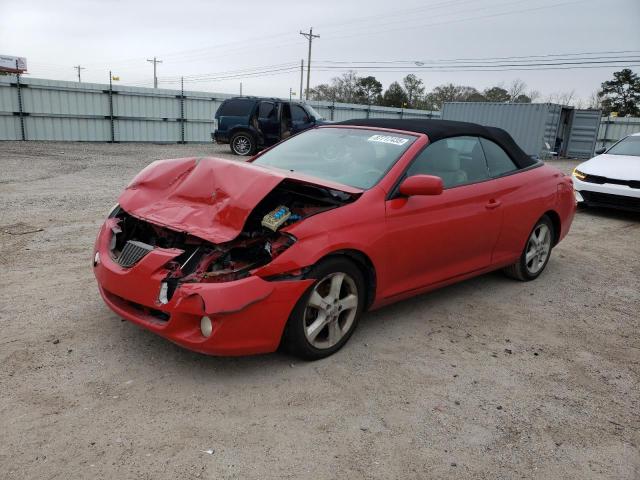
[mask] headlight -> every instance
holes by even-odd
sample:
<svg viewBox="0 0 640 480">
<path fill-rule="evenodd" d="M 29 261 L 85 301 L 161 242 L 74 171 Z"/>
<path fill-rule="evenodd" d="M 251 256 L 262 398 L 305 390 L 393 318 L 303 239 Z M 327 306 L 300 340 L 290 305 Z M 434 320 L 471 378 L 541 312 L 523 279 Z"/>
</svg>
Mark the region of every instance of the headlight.
<svg viewBox="0 0 640 480">
<path fill-rule="evenodd" d="M 120 207 L 119 204 L 115 204 L 110 210 L 107 216 L 107 218 L 112 218 L 116 216 L 119 212 L 120 211 Z"/>
<path fill-rule="evenodd" d="M 580 180 L 584 180 L 588 177 L 587 176 L 585 173 L 581 172 L 575 168 L 573 170 L 573 176 Z"/>
</svg>

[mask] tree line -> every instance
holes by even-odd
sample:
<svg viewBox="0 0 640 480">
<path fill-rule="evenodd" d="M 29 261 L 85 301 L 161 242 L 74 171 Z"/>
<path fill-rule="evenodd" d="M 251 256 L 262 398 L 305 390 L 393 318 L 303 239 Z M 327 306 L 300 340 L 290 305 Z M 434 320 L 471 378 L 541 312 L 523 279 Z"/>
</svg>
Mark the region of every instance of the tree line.
<svg viewBox="0 0 640 480">
<path fill-rule="evenodd" d="M 413 74 L 406 75 L 401 81 L 393 81 L 385 91 L 381 82 L 373 76 L 359 77 L 355 71 L 349 71 L 338 77 L 334 77 L 329 83 L 320 84 L 309 90 L 309 99 L 348 103 L 428 110 L 440 110 L 445 102 L 488 102 L 511 103 L 530 103 L 538 101 L 568 105 L 572 105 L 578 108 L 593 108 L 602 109 L 605 115 L 615 112 L 621 116 L 640 116 L 640 77 L 629 69 L 624 69 L 613 74 L 613 79 L 602 83 L 600 89 L 592 94 L 587 100 L 576 98 L 574 91 L 555 93 L 542 97 L 540 91 L 529 89 L 524 81 L 517 79 L 506 85 L 502 84 L 481 90 L 471 86 L 457 85 L 452 83 L 440 85 L 427 92 L 423 81 Z"/>
</svg>

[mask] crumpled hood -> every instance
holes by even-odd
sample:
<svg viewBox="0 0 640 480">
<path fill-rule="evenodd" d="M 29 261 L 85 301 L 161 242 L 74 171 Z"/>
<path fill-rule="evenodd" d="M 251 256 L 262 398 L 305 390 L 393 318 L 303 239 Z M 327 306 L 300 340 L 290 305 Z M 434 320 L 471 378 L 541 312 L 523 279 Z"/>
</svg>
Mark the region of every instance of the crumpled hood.
<svg viewBox="0 0 640 480">
<path fill-rule="evenodd" d="M 178 231 L 182 231 L 214 243 L 224 243 L 232 240 L 240 234 L 248 217 L 259 202 L 286 178 L 293 178 L 308 183 L 319 183 L 300 176 L 290 175 L 283 171 L 269 169 L 246 162 L 209 157 L 205 158 L 189 158 L 165 160 L 153 162 L 140 172 L 119 197 L 119 205 L 131 215 Z M 349 192 L 353 189 L 338 188 Z"/>
</svg>

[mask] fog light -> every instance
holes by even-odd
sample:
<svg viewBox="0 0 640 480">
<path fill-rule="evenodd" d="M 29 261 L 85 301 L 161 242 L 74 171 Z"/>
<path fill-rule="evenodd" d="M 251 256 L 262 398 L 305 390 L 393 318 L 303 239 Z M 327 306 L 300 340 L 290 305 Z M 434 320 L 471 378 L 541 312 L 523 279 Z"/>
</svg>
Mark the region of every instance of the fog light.
<svg viewBox="0 0 640 480">
<path fill-rule="evenodd" d="M 583 197 L 580 193 L 579 191 L 575 190 L 574 191 L 575 198 L 578 203 L 583 202 L 584 202 L 584 198 Z"/>
<path fill-rule="evenodd" d="M 167 282 L 162 282 L 161 285 L 159 293 L 158 300 L 161 304 L 167 304 L 169 300 L 168 299 L 168 286 Z"/>
<path fill-rule="evenodd" d="M 210 318 L 204 315 L 201 319 L 201 325 L 200 323 L 201 331 L 202 335 L 206 337 L 210 336 L 212 332 L 212 322 Z"/>
<path fill-rule="evenodd" d="M 99 252 L 96 252 L 95 254 L 93 264 L 95 268 L 100 262 L 100 257 Z"/>
</svg>

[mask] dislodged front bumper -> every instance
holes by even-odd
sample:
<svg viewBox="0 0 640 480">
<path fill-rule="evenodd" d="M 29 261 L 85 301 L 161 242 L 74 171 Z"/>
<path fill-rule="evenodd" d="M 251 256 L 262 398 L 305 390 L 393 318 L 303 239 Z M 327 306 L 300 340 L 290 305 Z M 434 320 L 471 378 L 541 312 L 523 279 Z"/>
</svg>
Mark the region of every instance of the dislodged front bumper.
<svg viewBox="0 0 640 480">
<path fill-rule="evenodd" d="M 111 229 L 103 225 L 96 243 L 97 261 L 93 267 L 100 292 L 106 304 L 121 317 L 156 333 L 185 348 L 202 353 L 216 355 L 242 355 L 271 352 L 277 350 L 286 322 L 297 301 L 313 281 L 308 279 L 301 280 L 269 281 L 253 276 L 230 282 L 216 283 L 187 283 L 179 285 L 169 301 L 163 305 L 159 299 L 161 285 L 168 272 L 165 267 L 168 262 L 180 254 L 181 250 L 155 248 L 131 268 L 123 268 L 113 260 L 109 247 L 112 234 Z M 201 332 L 200 323 L 203 316 L 209 317 L 213 325 L 211 334 L 207 337 Z"/>
</svg>

